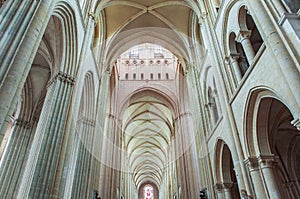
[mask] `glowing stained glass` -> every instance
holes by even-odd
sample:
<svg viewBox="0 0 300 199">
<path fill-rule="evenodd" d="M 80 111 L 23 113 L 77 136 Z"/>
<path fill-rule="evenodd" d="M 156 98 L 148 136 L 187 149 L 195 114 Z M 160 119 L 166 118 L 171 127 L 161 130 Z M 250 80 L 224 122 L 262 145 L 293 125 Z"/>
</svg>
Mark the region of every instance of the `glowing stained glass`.
<svg viewBox="0 0 300 199">
<path fill-rule="evenodd" d="M 154 190 L 152 186 L 150 185 L 145 185 L 144 188 L 144 199 L 154 199 Z"/>
</svg>

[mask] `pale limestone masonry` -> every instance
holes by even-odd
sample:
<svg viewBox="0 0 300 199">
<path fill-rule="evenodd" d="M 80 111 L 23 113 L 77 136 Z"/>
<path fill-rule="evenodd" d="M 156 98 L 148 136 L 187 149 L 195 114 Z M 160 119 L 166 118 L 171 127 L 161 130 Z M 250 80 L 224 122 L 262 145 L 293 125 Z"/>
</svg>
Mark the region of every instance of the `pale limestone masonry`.
<svg viewBox="0 0 300 199">
<path fill-rule="evenodd" d="M 198 198 L 223 199 L 253 198 L 258 199 L 300 199 L 300 0 L 294 0 L 138 0 L 101 0 L 0 0 L 0 198 L 65 199 L 73 198 L 132 199 L 194 199 Z"/>
</svg>

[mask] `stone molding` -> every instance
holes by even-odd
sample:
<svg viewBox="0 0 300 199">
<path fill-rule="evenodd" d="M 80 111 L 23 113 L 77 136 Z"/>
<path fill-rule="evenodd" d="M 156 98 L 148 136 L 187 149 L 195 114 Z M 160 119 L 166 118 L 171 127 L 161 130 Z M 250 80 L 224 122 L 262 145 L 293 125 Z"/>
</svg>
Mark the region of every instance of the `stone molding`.
<svg viewBox="0 0 300 199">
<path fill-rule="evenodd" d="M 239 60 L 240 54 L 241 53 L 230 53 L 230 57 L 229 58 L 231 63 L 233 61 L 231 60 L 237 61 L 238 58 Z"/>
<path fill-rule="evenodd" d="M 249 168 L 250 172 L 254 170 L 260 169 L 259 168 L 259 163 L 257 158 L 255 157 L 249 157 L 248 159 L 244 160 L 245 165 Z"/>
<path fill-rule="evenodd" d="M 52 84 L 58 80 L 60 80 L 62 82 L 72 85 L 74 85 L 76 81 L 76 78 L 68 74 L 61 71 L 51 79 L 48 83 L 47 88 L 51 86 Z"/>
<path fill-rule="evenodd" d="M 224 190 L 227 189 L 229 190 L 230 189 L 233 187 L 233 182 L 223 182 L 223 184 L 222 185 Z"/>
<path fill-rule="evenodd" d="M 184 112 L 186 113 L 182 113 L 180 114 L 175 118 L 174 119 L 175 122 L 180 119 L 184 117 L 188 117 L 192 116 L 192 113 L 188 112 Z"/>
<path fill-rule="evenodd" d="M 215 191 L 220 192 L 224 191 L 223 190 L 223 184 L 221 183 L 216 183 L 214 186 Z"/>
<path fill-rule="evenodd" d="M 16 119 L 14 122 L 15 125 L 18 126 L 23 127 L 27 129 L 28 129 L 32 128 L 33 124 L 33 122 L 31 121 L 25 121 L 21 119 Z"/>
<path fill-rule="evenodd" d="M 236 42 L 237 41 L 241 43 L 242 43 L 243 40 L 248 39 L 249 39 L 252 33 L 252 31 L 250 30 L 240 30 L 236 38 Z"/>
<path fill-rule="evenodd" d="M 95 126 L 95 120 L 91 119 L 87 117 L 81 117 L 77 120 L 80 122 L 91 126 Z"/>
<path fill-rule="evenodd" d="M 278 161 L 278 156 L 270 155 L 261 155 L 259 156 L 258 156 L 257 160 L 258 160 L 260 167 L 260 168 L 264 169 L 262 168 L 273 168 L 277 165 Z"/>
</svg>

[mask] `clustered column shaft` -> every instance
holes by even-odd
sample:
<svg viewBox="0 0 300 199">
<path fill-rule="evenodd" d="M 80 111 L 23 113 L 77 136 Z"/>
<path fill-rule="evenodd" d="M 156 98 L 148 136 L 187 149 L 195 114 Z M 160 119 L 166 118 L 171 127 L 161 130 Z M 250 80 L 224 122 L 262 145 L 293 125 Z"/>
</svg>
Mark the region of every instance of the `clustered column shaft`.
<svg viewBox="0 0 300 199">
<path fill-rule="evenodd" d="M 47 117 L 43 122 L 44 124 L 43 129 L 38 128 L 36 133 L 43 137 L 35 169 L 31 187 L 29 197 L 36 198 L 46 198 L 50 197 L 52 189 L 54 185 L 56 173 L 56 169 L 58 165 L 59 157 L 60 152 L 62 147 L 64 134 L 65 133 L 64 128 L 66 124 L 68 109 L 70 102 L 74 80 L 72 77 L 63 73 L 59 73 L 55 79 L 50 86 L 49 89 L 53 90 L 51 99 L 47 108 L 49 108 Z M 42 128 L 42 125 L 38 126 Z"/>
</svg>

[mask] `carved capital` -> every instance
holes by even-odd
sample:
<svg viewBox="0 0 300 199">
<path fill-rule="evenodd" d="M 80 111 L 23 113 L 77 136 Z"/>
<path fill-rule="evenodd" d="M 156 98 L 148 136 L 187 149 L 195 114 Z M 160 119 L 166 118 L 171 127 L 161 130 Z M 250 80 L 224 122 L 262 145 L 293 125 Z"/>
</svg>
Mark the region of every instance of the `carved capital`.
<svg viewBox="0 0 300 199">
<path fill-rule="evenodd" d="M 60 81 L 65 82 L 72 85 L 74 84 L 76 80 L 75 81 L 75 77 L 73 77 L 70 75 L 66 73 L 60 71 L 57 76 L 59 80 L 62 80 Z"/>
<path fill-rule="evenodd" d="M 255 157 L 249 157 L 248 159 L 244 160 L 245 165 L 249 168 L 250 171 L 257 170 L 259 167 L 259 163 L 257 158 Z"/>
<path fill-rule="evenodd" d="M 17 126 L 18 126 L 28 129 L 32 128 L 33 124 L 33 123 L 29 121 L 25 121 L 21 119 L 16 119 L 14 124 Z"/>
<path fill-rule="evenodd" d="M 88 16 L 94 21 L 98 20 L 97 19 L 97 15 L 95 13 L 91 12 L 89 12 Z"/>
<path fill-rule="evenodd" d="M 216 103 L 209 102 L 203 105 L 206 107 L 204 108 L 208 109 L 216 105 L 214 104 Z"/>
<path fill-rule="evenodd" d="M 278 157 L 277 156 L 269 155 L 261 155 L 258 157 L 258 161 L 261 168 L 273 168 L 277 165 L 278 159 Z"/>
<path fill-rule="evenodd" d="M 214 190 L 218 192 L 224 191 L 223 190 L 223 184 L 221 183 L 216 183 L 214 186 Z"/>
<path fill-rule="evenodd" d="M 202 12 L 200 15 L 199 21 L 198 22 L 200 26 L 203 26 L 204 24 L 204 22 L 207 17 L 207 12 Z"/>
<path fill-rule="evenodd" d="M 224 61 L 225 64 L 228 65 L 230 64 L 230 56 L 225 56 Z"/>
<path fill-rule="evenodd" d="M 241 30 L 240 30 L 237 36 L 236 40 L 239 42 L 241 42 L 246 39 L 249 39 L 251 35 L 252 31 L 250 30 L 245 30 L 247 31 Z"/>
<path fill-rule="evenodd" d="M 72 85 L 74 85 L 76 81 L 76 78 L 61 71 L 57 73 L 48 83 L 47 88 L 51 86 L 52 84 L 58 80 L 65 83 Z"/>
<path fill-rule="evenodd" d="M 95 120 L 91 119 L 87 117 L 82 117 L 78 120 L 83 123 L 91 126 L 95 126 Z"/>
<path fill-rule="evenodd" d="M 112 120 L 117 123 L 121 123 L 122 121 L 122 120 L 118 118 L 118 117 L 111 113 L 109 113 L 108 115 L 107 113 L 107 118 L 111 120 Z"/>
<path fill-rule="evenodd" d="M 230 61 L 232 62 L 233 61 L 237 61 L 239 59 L 240 55 L 239 53 L 230 53 Z"/>
<path fill-rule="evenodd" d="M 213 89 L 212 96 L 218 98 L 218 93 L 217 89 Z"/>
<path fill-rule="evenodd" d="M 225 182 L 222 184 L 223 188 L 223 189 L 227 189 L 227 190 L 232 188 L 233 187 L 233 183 L 231 182 Z"/>
</svg>

